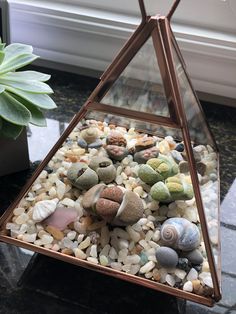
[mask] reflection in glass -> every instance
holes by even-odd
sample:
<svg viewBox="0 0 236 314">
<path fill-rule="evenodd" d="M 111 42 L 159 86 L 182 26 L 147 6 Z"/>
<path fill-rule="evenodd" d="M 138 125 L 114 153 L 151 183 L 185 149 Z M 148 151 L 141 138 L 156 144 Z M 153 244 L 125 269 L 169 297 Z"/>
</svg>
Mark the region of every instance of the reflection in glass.
<svg viewBox="0 0 236 314">
<path fill-rule="evenodd" d="M 132 110 L 150 113 L 163 116 L 169 116 L 167 101 L 164 90 L 161 76 L 154 48 L 152 43 L 152 39 L 149 39 L 143 46 L 122 73 L 102 100 L 102 103 L 126 108 Z"/>
</svg>

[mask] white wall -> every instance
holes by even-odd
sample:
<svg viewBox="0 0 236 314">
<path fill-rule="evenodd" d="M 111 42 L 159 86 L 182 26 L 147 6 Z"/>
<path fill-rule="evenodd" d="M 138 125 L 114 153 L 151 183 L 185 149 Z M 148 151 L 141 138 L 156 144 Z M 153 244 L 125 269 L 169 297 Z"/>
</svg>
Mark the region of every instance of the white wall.
<svg viewBox="0 0 236 314">
<path fill-rule="evenodd" d="M 21 42 L 33 45 L 35 53 L 47 62 L 51 61 L 77 68 L 81 67 L 100 71 L 104 71 L 139 22 L 138 0 L 121 0 L 117 1 L 101 0 L 50 0 L 46 1 L 14 0 L 9 0 L 10 16 L 10 34 L 12 42 Z M 190 73 L 195 89 L 208 93 L 232 98 L 236 98 L 236 0 L 182 0 L 173 20 L 173 28 Z M 147 0 L 148 11 L 166 13 L 172 1 L 162 0 Z"/>
</svg>

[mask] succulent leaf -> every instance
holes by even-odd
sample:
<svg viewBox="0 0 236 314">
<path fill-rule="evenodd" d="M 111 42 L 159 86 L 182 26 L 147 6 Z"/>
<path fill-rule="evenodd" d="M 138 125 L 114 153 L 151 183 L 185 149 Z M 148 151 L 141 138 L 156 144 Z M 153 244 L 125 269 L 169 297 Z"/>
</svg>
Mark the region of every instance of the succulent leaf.
<svg viewBox="0 0 236 314">
<path fill-rule="evenodd" d="M 28 101 L 36 106 L 40 108 L 47 109 L 53 109 L 57 107 L 53 100 L 47 95 L 43 94 L 37 94 L 20 90 L 18 89 L 7 86 L 6 89 L 14 94 L 15 94 Z"/>
<path fill-rule="evenodd" d="M 0 115 L 3 119 L 8 121 L 17 125 L 22 125 L 26 126 L 29 122 L 31 117 L 31 114 L 29 110 L 14 98 L 9 94 L 6 92 L 4 92 L 0 94 L 0 105 L 1 103 L 0 110 Z"/>
<path fill-rule="evenodd" d="M 2 85 L 0 85 L 0 94 L 5 91 L 5 87 Z"/>
<path fill-rule="evenodd" d="M 33 81 L 21 79 L 23 80 L 19 81 L 18 81 L 6 79 L 0 76 L 0 84 L 25 91 L 33 93 L 37 93 L 48 94 L 53 93 L 53 90 L 45 83 L 37 81 Z"/>
<path fill-rule="evenodd" d="M 38 58 L 39 57 L 33 54 L 26 54 L 18 56 L 17 56 L 14 58 L 13 58 L 6 62 L 6 54 L 2 64 L 0 66 L 0 75 L 10 71 L 13 71 L 26 65 Z"/>
<path fill-rule="evenodd" d="M 51 75 L 46 74 L 41 72 L 31 71 L 20 71 L 16 72 L 10 72 L 3 75 L 0 77 L 9 80 L 19 81 L 21 82 L 23 80 L 30 80 L 44 82 L 49 80 L 51 76 Z"/>
<path fill-rule="evenodd" d="M 22 126 L 17 125 L 7 122 L 7 121 L 0 118 L 0 122 L 1 126 L 0 131 L 0 137 L 11 138 L 16 139 L 21 133 L 24 127 Z"/>
<path fill-rule="evenodd" d="M 12 94 L 11 96 L 13 97 L 23 105 L 30 111 L 31 115 L 30 123 L 37 126 L 43 127 L 47 126 L 47 123 L 41 110 L 34 105 L 30 103 L 24 99 L 18 96 Z"/>
</svg>

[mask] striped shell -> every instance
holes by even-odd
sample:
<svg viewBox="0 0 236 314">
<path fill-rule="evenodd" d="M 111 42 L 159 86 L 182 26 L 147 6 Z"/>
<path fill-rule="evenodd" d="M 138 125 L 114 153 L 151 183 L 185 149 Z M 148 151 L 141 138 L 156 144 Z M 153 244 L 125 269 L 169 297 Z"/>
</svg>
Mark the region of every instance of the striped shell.
<svg viewBox="0 0 236 314">
<path fill-rule="evenodd" d="M 163 224 L 161 228 L 161 239 L 164 245 L 177 249 L 179 249 L 185 251 L 189 251 L 193 250 L 199 246 L 200 242 L 200 234 L 199 230 L 197 226 L 186 219 L 184 218 L 171 218 L 166 220 Z"/>
</svg>

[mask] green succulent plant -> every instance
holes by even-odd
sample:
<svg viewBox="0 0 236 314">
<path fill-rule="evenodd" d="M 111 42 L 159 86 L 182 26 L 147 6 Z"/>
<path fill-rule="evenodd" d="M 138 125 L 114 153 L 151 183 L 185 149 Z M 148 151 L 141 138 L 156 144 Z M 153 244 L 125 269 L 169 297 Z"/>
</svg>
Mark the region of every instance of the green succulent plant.
<svg viewBox="0 0 236 314">
<path fill-rule="evenodd" d="M 56 105 L 49 95 L 53 93 L 53 91 L 45 82 L 50 79 L 50 75 L 35 71 L 15 71 L 29 64 L 39 57 L 32 53 L 34 52 L 32 46 L 23 44 L 15 43 L 6 46 L 0 41 L 0 137 L 17 138 L 20 134 L 24 127 L 30 123 L 39 126 L 46 126 L 46 120 L 41 109 L 52 109 L 56 108 Z"/>
</svg>

